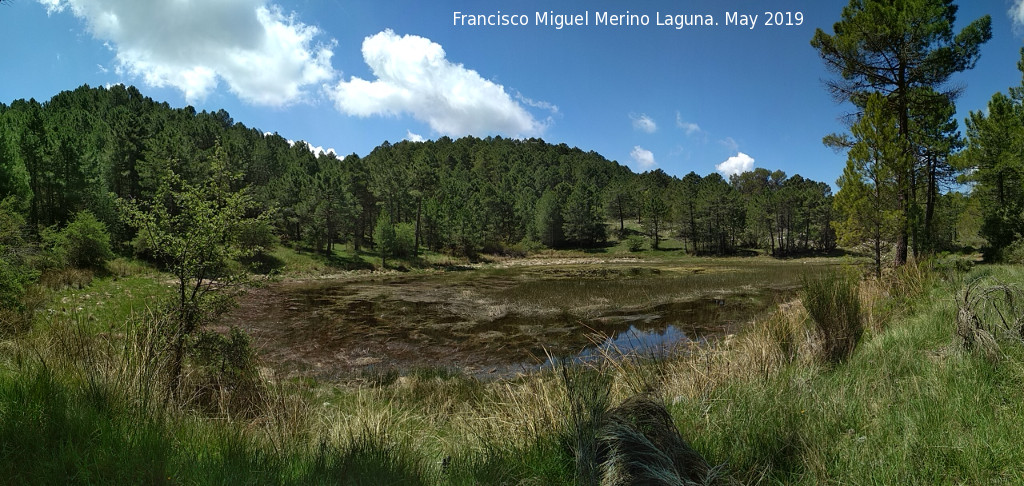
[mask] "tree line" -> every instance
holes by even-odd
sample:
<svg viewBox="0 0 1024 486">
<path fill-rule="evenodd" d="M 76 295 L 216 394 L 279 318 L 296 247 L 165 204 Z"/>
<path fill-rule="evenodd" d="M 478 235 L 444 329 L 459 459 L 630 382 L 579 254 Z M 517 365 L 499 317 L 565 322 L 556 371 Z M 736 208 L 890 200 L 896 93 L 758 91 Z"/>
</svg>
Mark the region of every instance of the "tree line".
<svg viewBox="0 0 1024 486">
<path fill-rule="evenodd" d="M 253 239 L 271 239 L 329 253 L 339 244 L 350 244 L 356 251 L 378 249 L 381 237 L 399 239 L 386 250 L 398 256 L 415 256 L 424 249 L 472 257 L 481 253 L 501 253 L 524 247 L 596 247 L 606 244 L 611 236 L 640 232 L 657 249 L 665 238 L 680 238 L 691 253 L 728 254 L 742 247 L 766 248 L 778 255 L 835 248 L 831 191 L 827 184 L 760 169 L 726 178 L 714 173 L 703 177 L 692 172 L 679 179 L 659 169 L 639 174 L 596 153 L 536 139 L 466 138 L 416 142 L 383 143 L 365 156 L 315 153 L 303 142 L 292 142 L 233 121 L 227 111 L 197 112 L 191 107 L 175 109 L 144 96 L 134 87 L 117 85 L 106 88 L 85 86 L 58 94 L 48 101 L 18 100 L 0 107 L 0 192 L 8 208 L 25 220 L 28 237 L 36 239 L 44 228 L 63 228 L 85 209 L 109 230 L 115 248 L 128 251 L 137 231 L 126 222 L 117 201 L 146 201 L 158 196 L 167 172 L 193 184 L 218 175 L 208 169 L 219 156 L 223 170 L 241 174 L 226 185 L 231 192 L 246 188 L 256 204 L 249 211 L 271 214 L 264 228 L 251 229 Z"/>
</svg>

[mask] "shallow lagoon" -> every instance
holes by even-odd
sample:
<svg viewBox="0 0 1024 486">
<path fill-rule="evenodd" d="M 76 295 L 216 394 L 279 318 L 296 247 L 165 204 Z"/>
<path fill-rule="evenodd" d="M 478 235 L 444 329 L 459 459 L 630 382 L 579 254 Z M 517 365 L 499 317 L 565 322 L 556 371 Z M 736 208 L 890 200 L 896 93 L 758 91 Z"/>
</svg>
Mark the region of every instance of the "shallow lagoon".
<svg viewBox="0 0 1024 486">
<path fill-rule="evenodd" d="M 628 259 L 613 261 L 583 259 L 569 262 L 522 261 L 455 271 L 344 275 L 333 278 L 276 282 L 241 297 L 239 308 L 225 317 L 223 325 L 237 325 L 251 334 L 265 363 L 287 375 L 343 380 L 371 370 L 445 367 L 480 376 L 506 376 L 535 368 L 551 359 L 591 359 L 598 355 L 666 355 L 691 344 L 713 341 L 740 330 L 746 323 L 795 295 L 802 274 L 819 269 L 820 265 L 747 259 L 709 260 L 689 265 Z"/>
</svg>

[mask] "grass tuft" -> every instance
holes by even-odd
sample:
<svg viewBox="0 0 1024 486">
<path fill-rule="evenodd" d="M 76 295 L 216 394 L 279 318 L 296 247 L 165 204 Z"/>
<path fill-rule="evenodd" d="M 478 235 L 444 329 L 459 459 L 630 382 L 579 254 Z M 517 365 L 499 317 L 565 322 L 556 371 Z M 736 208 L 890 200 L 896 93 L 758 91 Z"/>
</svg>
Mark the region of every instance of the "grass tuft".
<svg viewBox="0 0 1024 486">
<path fill-rule="evenodd" d="M 822 339 L 822 357 L 827 363 L 836 364 L 846 361 L 853 352 L 864 331 L 863 320 L 858 290 L 858 280 L 850 274 L 837 271 L 827 271 L 817 276 L 805 278 L 804 285 L 803 304 L 816 325 Z"/>
<path fill-rule="evenodd" d="M 607 418 L 598 435 L 598 443 L 601 453 L 602 485 L 660 484 L 675 485 L 707 484 L 711 477 L 711 470 L 704 458 L 683 439 L 665 407 L 643 396 L 634 396 L 607 412 Z"/>
</svg>

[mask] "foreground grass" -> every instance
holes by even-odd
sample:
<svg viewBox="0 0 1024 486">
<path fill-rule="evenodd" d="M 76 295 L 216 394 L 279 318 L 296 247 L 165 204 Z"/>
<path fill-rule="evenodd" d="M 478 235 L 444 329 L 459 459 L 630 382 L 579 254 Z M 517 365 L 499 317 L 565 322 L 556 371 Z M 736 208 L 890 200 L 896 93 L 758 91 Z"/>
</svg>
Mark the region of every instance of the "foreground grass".
<svg viewBox="0 0 1024 486">
<path fill-rule="evenodd" d="M 564 381 L 551 371 L 513 380 L 483 382 L 444 370 L 421 370 L 401 376 L 388 371 L 363 376 L 362 385 L 334 386 L 301 381 L 281 382 L 265 373 L 257 413 L 246 415 L 202 408 L 199 398 L 166 404 L 152 368 L 159 357 L 145 354 L 145 333 L 131 326 L 99 334 L 87 312 L 73 319 L 56 319 L 30 335 L 0 342 L 0 484 L 96 483 L 218 484 L 570 484 L 577 481 L 571 400 Z M 597 371 L 608 377 L 612 405 L 638 393 L 648 393 L 666 405 L 682 435 L 718 470 L 721 483 L 867 484 L 1021 483 L 1024 477 L 1024 405 L 1024 352 L 1019 344 L 1004 345 L 997 360 L 961 350 L 954 338 L 956 281 L 933 280 L 922 286 L 921 294 L 909 300 L 880 286 L 869 309 L 888 317 L 872 319 L 863 340 L 847 362 L 831 366 L 814 359 L 817 342 L 799 305 L 785 309 L 725 345 L 667 361 L 607 364 Z M 1015 267 L 991 267 L 973 270 L 1024 287 L 1024 271 Z M 66 294 L 100 295 L 93 286 Z"/>
<path fill-rule="evenodd" d="M 1024 357 L 1020 345 L 1006 347 L 997 363 L 961 350 L 953 340 L 956 311 L 952 297 L 955 283 L 938 283 L 917 301 L 916 310 L 868 336 L 848 362 L 834 368 L 797 363 L 763 376 L 737 377 L 725 380 L 702 397 L 685 396 L 670 408 L 680 427 L 709 460 L 723 462 L 734 477 L 745 483 L 764 481 L 803 484 L 941 484 L 1020 483 L 1024 478 L 1024 451 L 1017 444 L 1024 442 L 1024 403 L 1019 399 L 1024 380 Z M 1024 271 L 1006 266 L 995 271 L 1002 280 L 1024 285 Z"/>
</svg>

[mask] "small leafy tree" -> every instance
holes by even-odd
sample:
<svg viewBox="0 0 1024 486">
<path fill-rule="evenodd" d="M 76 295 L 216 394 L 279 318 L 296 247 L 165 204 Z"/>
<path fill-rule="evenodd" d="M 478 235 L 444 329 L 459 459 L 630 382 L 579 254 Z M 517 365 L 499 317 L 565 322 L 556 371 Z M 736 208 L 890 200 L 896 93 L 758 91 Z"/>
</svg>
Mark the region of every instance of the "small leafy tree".
<svg viewBox="0 0 1024 486">
<path fill-rule="evenodd" d="M 373 239 L 379 255 L 381 259 L 381 266 L 386 268 L 386 262 L 388 257 L 395 256 L 398 244 L 395 227 L 387 210 L 381 210 L 378 216 L 374 230 Z"/>
<path fill-rule="evenodd" d="M 649 188 L 642 193 L 641 197 L 642 201 L 641 212 L 643 216 L 643 221 L 642 225 L 650 240 L 651 249 L 655 250 L 659 249 L 661 238 L 661 234 L 665 225 L 665 221 L 670 209 L 661 192 L 656 188 Z"/>
<path fill-rule="evenodd" d="M 233 185 L 241 180 L 241 174 L 229 170 L 224 149 L 218 145 L 209 165 L 207 177 L 197 182 L 189 182 L 169 169 L 161 174 L 155 196 L 146 202 L 119 200 L 126 222 L 138 231 L 137 239 L 178 280 L 174 309 L 174 329 L 170 330 L 171 355 L 169 392 L 177 393 L 186 348 L 204 322 L 225 310 L 232 299 L 227 290 L 246 283 L 249 277 L 243 270 L 231 265 L 231 261 L 251 255 L 254 251 L 250 245 L 243 245 L 240 239 L 244 229 L 265 221 L 269 213 L 257 213 L 257 206 L 246 189 L 233 189 Z"/>
<path fill-rule="evenodd" d="M 395 242 L 394 255 L 400 258 L 416 257 L 415 244 L 415 225 L 412 223 L 400 223 L 395 226 Z"/>
</svg>

